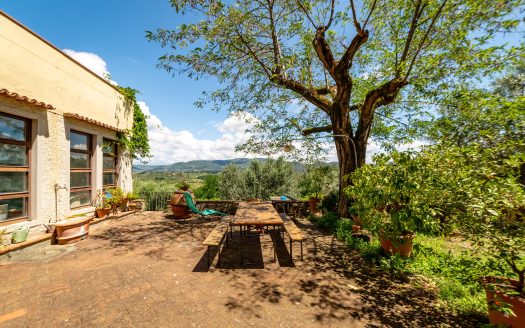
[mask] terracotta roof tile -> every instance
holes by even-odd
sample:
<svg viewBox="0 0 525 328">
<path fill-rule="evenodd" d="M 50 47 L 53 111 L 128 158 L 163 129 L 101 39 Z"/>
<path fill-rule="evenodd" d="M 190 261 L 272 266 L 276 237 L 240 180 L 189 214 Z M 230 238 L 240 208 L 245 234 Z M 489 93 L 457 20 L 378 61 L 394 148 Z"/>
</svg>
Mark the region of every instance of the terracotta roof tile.
<svg viewBox="0 0 525 328">
<path fill-rule="evenodd" d="M 11 92 L 5 88 L 1 88 L 3 89 L 0 89 L 0 95 L 8 97 L 18 101 L 24 102 L 44 109 L 51 110 L 52 110 L 56 108 L 51 105 L 43 102 L 38 101 L 35 99 L 29 98 L 25 96 L 19 95 L 19 94 L 15 92 Z"/>
<path fill-rule="evenodd" d="M 95 125 L 102 127 L 119 132 L 125 132 L 125 130 L 115 127 L 109 125 L 99 121 L 85 117 L 75 113 L 64 113 L 64 116 L 67 117 L 72 118 L 89 123 Z"/>
</svg>

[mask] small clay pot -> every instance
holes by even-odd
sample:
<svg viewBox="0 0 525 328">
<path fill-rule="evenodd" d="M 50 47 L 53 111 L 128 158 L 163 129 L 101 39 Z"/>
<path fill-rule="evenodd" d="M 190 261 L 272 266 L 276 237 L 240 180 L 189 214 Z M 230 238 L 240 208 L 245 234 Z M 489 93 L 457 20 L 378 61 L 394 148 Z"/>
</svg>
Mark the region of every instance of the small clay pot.
<svg viewBox="0 0 525 328">
<path fill-rule="evenodd" d="M 508 285 L 509 289 L 517 286 L 518 282 L 517 280 L 500 277 L 484 277 L 481 281 L 484 288 L 485 288 L 489 312 L 489 321 L 491 325 L 510 327 L 525 327 L 525 298 L 517 296 L 510 296 L 505 293 L 502 287 L 500 287 L 492 284 L 504 285 Z M 509 305 L 511 310 L 514 312 L 515 316 L 506 314 L 498 310 L 498 306 L 500 306 L 504 303 Z"/>
<path fill-rule="evenodd" d="M 411 256 L 413 249 L 413 239 L 415 235 L 413 232 L 408 232 L 398 237 L 398 241 L 395 242 L 386 237 L 380 236 L 380 244 L 384 251 L 392 255 L 397 254 L 403 257 L 407 258 Z"/>
<path fill-rule="evenodd" d="M 96 209 L 96 213 L 98 218 L 104 218 L 109 215 L 109 214 L 111 210 L 110 208 L 98 208 L 100 209 Z"/>
</svg>

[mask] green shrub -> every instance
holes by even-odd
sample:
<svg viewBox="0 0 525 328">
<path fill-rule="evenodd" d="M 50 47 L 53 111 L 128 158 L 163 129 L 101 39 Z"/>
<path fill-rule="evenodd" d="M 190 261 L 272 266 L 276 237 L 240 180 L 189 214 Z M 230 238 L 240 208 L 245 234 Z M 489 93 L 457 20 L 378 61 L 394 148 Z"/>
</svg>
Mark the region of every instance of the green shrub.
<svg viewBox="0 0 525 328">
<path fill-rule="evenodd" d="M 338 209 L 339 197 L 337 190 L 333 190 L 323 197 L 321 201 L 321 205 L 318 207 L 325 212 L 337 212 Z"/>
<path fill-rule="evenodd" d="M 338 227 L 340 219 L 337 213 L 329 212 L 324 214 L 324 215 L 320 217 L 316 217 L 312 216 L 310 218 L 311 221 L 315 223 L 322 228 L 332 233 L 335 232 Z"/>
</svg>

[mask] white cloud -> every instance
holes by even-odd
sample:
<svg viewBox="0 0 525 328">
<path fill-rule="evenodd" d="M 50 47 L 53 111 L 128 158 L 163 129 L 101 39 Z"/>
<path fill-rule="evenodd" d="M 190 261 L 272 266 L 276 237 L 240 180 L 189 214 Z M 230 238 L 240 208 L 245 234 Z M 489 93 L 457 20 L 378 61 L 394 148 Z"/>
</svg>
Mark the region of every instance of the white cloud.
<svg viewBox="0 0 525 328">
<path fill-rule="evenodd" d="M 194 160 L 204 160 L 227 159 L 242 157 L 245 155 L 235 152 L 235 146 L 243 143 L 249 138 L 249 134 L 245 130 L 251 127 L 254 117 L 248 114 L 241 115 L 237 114 L 231 115 L 222 122 L 214 126 L 221 133 L 220 137 L 214 140 L 197 138 L 193 133 L 187 130 L 174 131 L 163 125 L 161 121 L 156 115 L 152 114 L 150 108 L 142 101 L 137 102 L 144 113 L 150 117 L 147 120 L 148 130 L 152 155 L 151 164 L 170 164 L 176 162 L 182 162 Z M 256 157 L 252 155 L 246 157 Z"/>
<path fill-rule="evenodd" d="M 70 49 L 63 49 L 63 52 L 85 66 L 96 74 L 104 78 L 109 75 L 109 71 L 107 69 L 107 65 L 105 61 L 101 57 L 94 53 L 87 52 L 77 51 Z"/>
</svg>

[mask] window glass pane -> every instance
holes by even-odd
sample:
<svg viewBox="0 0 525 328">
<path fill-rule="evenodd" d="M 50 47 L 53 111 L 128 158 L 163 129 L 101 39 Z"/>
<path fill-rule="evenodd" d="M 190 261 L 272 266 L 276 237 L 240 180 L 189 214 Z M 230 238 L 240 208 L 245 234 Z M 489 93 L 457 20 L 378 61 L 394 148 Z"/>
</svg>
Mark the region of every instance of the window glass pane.
<svg viewBox="0 0 525 328">
<path fill-rule="evenodd" d="M 71 192 L 70 195 L 70 208 L 74 208 L 91 204 L 91 193 L 90 189 L 85 191 Z"/>
<path fill-rule="evenodd" d="M 70 167 L 73 168 L 89 168 L 90 166 L 90 155 L 88 154 L 71 152 L 70 155 Z"/>
<path fill-rule="evenodd" d="M 115 159 L 114 157 L 104 156 L 103 161 L 103 169 L 114 169 L 115 167 Z"/>
<path fill-rule="evenodd" d="M 116 177 L 115 173 L 103 173 L 103 185 L 115 185 L 116 183 Z"/>
<path fill-rule="evenodd" d="M 70 188 L 86 187 L 90 186 L 90 173 L 88 172 L 71 172 L 70 175 Z"/>
<path fill-rule="evenodd" d="M 0 193 L 24 192 L 27 191 L 27 172 L 0 172 Z"/>
<path fill-rule="evenodd" d="M 11 140 L 25 141 L 26 139 L 25 131 L 26 125 L 26 121 L 6 116 L 0 115 L 0 138 L 13 139 Z"/>
<path fill-rule="evenodd" d="M 104 139 L 103 142 L 102 149 L 103 153 L 108 154 L 115 155 L 116 142 L 110 140 Z"/>
<path fill-rule="evenodd" d="M 86 150 L 90 149 L 88 148 L 89 142 L 89 138 L 87 135 L 79 134 L 71 131 L 70 136 L 70 147 L 73 149 Z"/>
<path fill-rule="evenodd" d="M 14 145 L 6 144 L 0 144 L 0 165 L 7 166 L 28 166 L 27 153 L 27 147 L 23 146 Z"/>
<path fill-rule="evenodd" d="M 13 199 L 0 200 L 0 221 L 14 219 L 21 217 L 27 217 L 27 198 L 15 198 Z"/>
</svg>

